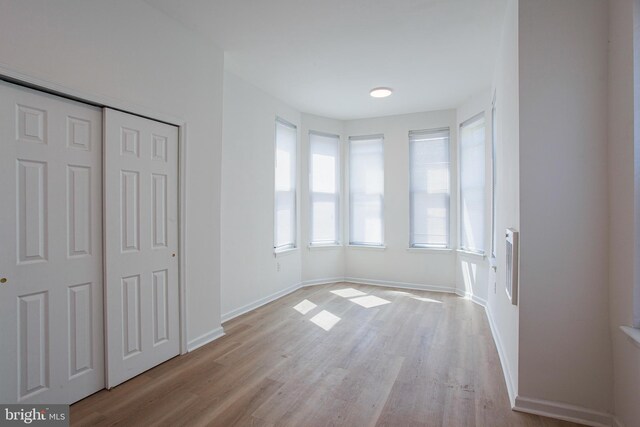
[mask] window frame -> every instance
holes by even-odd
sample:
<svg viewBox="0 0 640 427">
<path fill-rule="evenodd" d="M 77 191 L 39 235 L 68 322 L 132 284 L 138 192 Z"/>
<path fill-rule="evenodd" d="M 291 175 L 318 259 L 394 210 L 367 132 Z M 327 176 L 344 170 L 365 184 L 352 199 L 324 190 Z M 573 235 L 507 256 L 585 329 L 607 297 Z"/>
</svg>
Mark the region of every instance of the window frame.
<svg viewBox="0 0 640 427">
<path fill-rule="evenodd" d="M 385 244 L 385 141 L 384 134 L 373 134 L 369 135 L 348 136 L 348 175 L 348 232 L 347 239 L 349 247 L 368 248 L 381 249 L 386 247 Z M 382 150 L 382 168 L 383 178 L 382 193 L 380 197 L 381 201 L 381 210 L 380 214 L 381 226 L 381 242 L 378 244 L 363 242 L 354 242 L 352 238 L 352 221 L 353 211 L 352 182 L 352 141 L 372 140 L 373 139 L 380 139 Z"/>
<path fill-rule="evenodd" d="M 452 248 L 451 239 L 451 215 L 452 211 L 451 206 L 451 191 L 452 179 L 453 155 L 451 140 L 451 128 L 447 125 L 446 127 L 418 130 L 410 130 L 408 134 L 409 152 L 409 242 L 408 249 L 424 249 L 449 250 Z M 445 246 L 432 244 L 418 244 L 414 243 L 414 235 L 413 200 L 412 169 L 412 151 L 411 146 L 412 142 L 411 137 L 415 134 L 441 133 L 446 131 L 448 135 L 447 140 L 448 162 L 448 186 L 447 211 L 447 223 L 446 227 L 447 239 Z"/>
<path fill-rule="evenodd" d="M 458 249 L 463 252 L 482 256 L 486 256 L 485 242 L 486 238 L 486 234 L 484 229 L 486 220 L 486 176 L 485 177 L 483 196 L 483 219 L 482 223 L 483 229 L 483 235 L 482 250 L 472 248 L 468 248 L 463 245 L 463 223 L 462 219 L 463 211 L 462 168 L 462 154 L 463 150 L 462 143 L 463 128 L 475 122 L 480 120 L 484 121 L 485 139 L 483 143 L 484 147 L 482 159 L 484 164 L 484 174 L 486 175 L 486 111 L 481 111 L 460 123 L 458 127 L 458 214 Z"/>
<path fill-rule="evenodd" d="M 298 233 L 298 176 L 299 172 L 298 167 L 298 154 L 299 150 L 298 143 L 298 127 L 294 124 L 276 115 L 274 126 L 274 160 L 273 179 L 274 189 L 273 194 L 274 200 L 273 211 L 273 249 L 275 254 L 285 252 L 297 249 Z M 296 135 L 295 142 L 294 176 L 292 182 L 294 186 L 293 199 L 293 209 L 294 207 L 292 242 L 285 245 L 277 245 L 278 222 L 277 217 L 277 205 L 278 193 L 276 185 L 277 161 L 278 137 L 278 125 L 288 127 L 294 130 Z"/>
<path fill-rule="evenodd" d="M 497 102 L 496 93 L 494 92 L 491 111 L 491 130 L 492 134 L 491 149 L 491 166 L 492 170 L 491 193 L 491 258 L 495 261 L 497 257 L 497 244 L 498 240 L 497 219 L 497 148 L 497 141 L 498 137 L 497 128 Z"/>
<path fill-rule="evenodd" d="M 342 140 L 340 135 L 314 130 L 309 130 L 308 135 L 308 184 L 309 188 L 308 192 L 309 204 L 309 247 L 314 248 L 323 247 L 342 246 L 342 200 Z M 335 138 L 337 143 L 336 170 L 336 194 L 335 198 L 336 204 L 336 222 L 335 226 L 336 240 L 333 242 L 313 242 L 313 204 L 312 177 L 313 167 L 312 168 L 311 136 L 313 135 L 329 138 Z"/>
</svg>

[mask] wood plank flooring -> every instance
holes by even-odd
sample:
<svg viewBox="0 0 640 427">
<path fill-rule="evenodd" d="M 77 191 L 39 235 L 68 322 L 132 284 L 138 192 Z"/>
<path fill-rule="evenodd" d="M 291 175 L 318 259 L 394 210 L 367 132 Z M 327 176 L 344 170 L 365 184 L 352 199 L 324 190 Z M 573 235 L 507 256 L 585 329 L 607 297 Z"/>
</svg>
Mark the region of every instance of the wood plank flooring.
<svg viewBox="0 0 640 427">
<path fill-rule="evenodd" d="M 184 356 L 177 357 L 109 391 L 103 390 L 71 406 L 71 424 L 98 426 L 343 426 L 487 426 L 570 426 L 574 424 L 511 411 L 499 360 L 483 308 L 454 295 L 340 283 L 302 289 L 224 324 L 226 336 Z"/>
</svg>

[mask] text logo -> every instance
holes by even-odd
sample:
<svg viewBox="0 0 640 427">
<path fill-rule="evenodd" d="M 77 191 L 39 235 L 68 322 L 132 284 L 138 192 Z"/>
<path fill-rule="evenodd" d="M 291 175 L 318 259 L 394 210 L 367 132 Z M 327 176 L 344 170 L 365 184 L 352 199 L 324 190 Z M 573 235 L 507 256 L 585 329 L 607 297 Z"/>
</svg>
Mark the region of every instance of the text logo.
<svg viewBox="0 0 640 427">
<path fill-rule="evenodd" d="M 21 405 L 0 405 L 0 426 L 14 426 L 23 425 L 38 426 L 69 426 L 69 405 Z"/>
</svg>

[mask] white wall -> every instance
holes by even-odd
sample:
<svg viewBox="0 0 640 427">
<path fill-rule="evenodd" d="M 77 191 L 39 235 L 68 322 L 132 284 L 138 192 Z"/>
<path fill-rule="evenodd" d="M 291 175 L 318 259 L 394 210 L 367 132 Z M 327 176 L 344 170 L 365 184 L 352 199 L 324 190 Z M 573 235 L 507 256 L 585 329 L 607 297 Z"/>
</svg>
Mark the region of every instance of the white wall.
<svg viewBox="0 0 640 427">
<path fill-rule="evenodd" d="M 518 16 L 518 0 L 510 0 L 504 17 L 500 49 L 494 79 L 497 113 L 496 172 L 497 178 L 496 199 L 497 207 L 496 218 L 498 231 L 496 261 L 496 270 L 490 269 L 488 275 L 487 311 L 502 364 L 510 397 L 513 405 L 518 388 L 518 307 L 511 304 L 505 291 L 506 281 L 506 258 L 503 232 L 508 228 L 520 229 L 519 192 L 519 123 Z"/>
<path fill-rule="evenodd" d="M 639 21 L 637 17 L 639 9 L 635 0 L 611 0 L 609 12 L 609 125 L 608 130 L 609 144 L 608 148 L 609 160 L 609 281 L 610 325 L 613 344 L 614 376 L 614 412 L 622 424 L 628 426 L 636 425 L 640 419 L 640 407 L 637 400 L 640 395 L 640 349 L 618 328 L 622 325 L 632 326 L 632 318 L 634 275 L 634 262 L 636 255 L 634 240 L 634 188 L 634 157 L 638 155 L 634 147 L 634 91 L 638 97 L 639 86 L 634 86 L 634 15 L 636 27 Z"/>
<path fill-rule="evenodd" d="M 301 280 L 301 249 L 303 243 L 299 232 L 297 236 L 298 249 L 274 257 L 274 180 L 275 122 L 276 116 L 284 119 L 298 127 L 298 171 L 302 162 L 300 146 L 301 117 L 299 113 L 266 93 L 229 72 L 224 72 L 224 108 L 222 186 L 222 252 L 221 256 L 222 272 L 222 311 L 224 319 L 253 307 L 255 303 L 299 284 Z M 302 193 L 298 174 L 298 224 L 300 224 L 300 200 Z"/>
<path fill-rule="evenodd" d="M 341 136 L 341 156 L 340 160 L 342 173 L 341 188 L 341 208 L 348 202 L 348 195 L 344 190 L 344 166 L 346 147 L 344 132 L 344 122 L 308 114 L 302 114 L 301 153 L 301 224 L 302 247 L 302 283 L 315 283 L 345 277 L 345 259 L 344 246 L 336 246 L 309 248 L 310 236 L 309 162 L 309 131 L 317 131 Z M 346 241 L 343 237 L 342 242 Z"/>
<path fill-rule="evenodd" d="M 408 284 L 425 287 L 438 287 L 451 290 L 455 289 L 455 265 L 456 255 L 454 251 L 431 250 L 418 250 L 408 251 L 409 243 L 409 155 L 408 132 L 412 130 L 431 129 L 445 127 L 451 128 L 452 171 L 455 171 L 457 154 L 455 150 L 457 137 L 456 116 L 455 109 L 350 121 L 345 122 L 345 137 L 376 134 L 384 134 L 385 179 L 384 222 L 385 250 L 351 247 L 346 247 L 346 276 L 353 279 L 364 279 Z M 451 241 L 453 246 L 457 241 L 457 231 L 454 225 L 457 212 L 456 197 L 451 197 Z M 457 185 L 456 173 L 451 174 L 451 188 L 455 189 Z M 345 210 L 345 222 L 348 222 L 348 210 Z M 348 243 L 348 233 L 344 239 Z"/>
<path fill-rule="evenodd" d="M 521 238 L 519 330 L 519 397 L 567 404 L 595 411 L 610 412 L 612 408 L 612 364 L 608 309 L 607 88 L 608 3 L 600 0 L 528 0 L 519 2 L 519 30 L 520 222 Z"/>
<path fill-rule="evenodd" d="M 187 195 L 187 313 L 188 341 L 220 327 L 219 293 L 220 261 L 220 183 L 222 102 L 223 53 L 142 1 L 120 0 L 107 2 L 75 0 L 26 0 L 22 1 L 0 0 L 0 67 L 94 96 L 100 96 L 185 120 L 188 126 L 187 183 L 190 188 Z"/>
</svg>

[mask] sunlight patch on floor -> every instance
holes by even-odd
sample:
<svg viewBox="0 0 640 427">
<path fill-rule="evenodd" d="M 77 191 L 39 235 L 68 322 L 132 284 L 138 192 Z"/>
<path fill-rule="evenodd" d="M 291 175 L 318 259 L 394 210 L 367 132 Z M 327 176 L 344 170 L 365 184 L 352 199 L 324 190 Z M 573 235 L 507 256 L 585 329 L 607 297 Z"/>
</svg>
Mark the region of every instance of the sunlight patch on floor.
<svg viewBox="0 0 640 427">
<path fill-rule="evenodd" d="M 430 302 L 435 303 L 442 304 L 442 301 L 435 300 L 430 298 L 422 297 L 411 296 L 412 299 L 425 302 Z"/>
<path fill-rule="evenodd" d="M 392 290 L 388 290 L 387 293 L 389 293 L 397 295 L 407 295 L 412 296 L 413 294 L 409 292 L 403 291 Z"/>
<path fill-rule="evenodd" d="M 358 290 L 351 288 L 347 288 L 338 290 L 329 291 L 334 294 L 345 298 L 349 298 L 367 295 L 367 294 Z"/>
<path fill-rule="evenodd" d="M 328 331 L 334 327 L 341 319 L 337 316 L 325 310 L 323 310 L 309 320 L 326 331 Z"/>
<path fill-rule="evenodd" d="M 295 306 L 293 308 L 302 314 L 306 314 L 310 311 L 317 307 L 317 305 L 306 299 L 299 303 Z"/>
<path fill-rule="evenodd" d="M 351 299 L 349 300 L 366 308 L 370 308 L 383 305 L 391 303 L 390 301 L 371 295 L 365 296 Z"/>
</svg>

